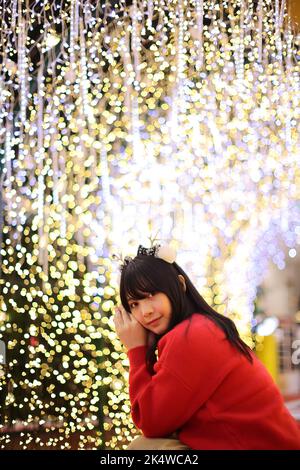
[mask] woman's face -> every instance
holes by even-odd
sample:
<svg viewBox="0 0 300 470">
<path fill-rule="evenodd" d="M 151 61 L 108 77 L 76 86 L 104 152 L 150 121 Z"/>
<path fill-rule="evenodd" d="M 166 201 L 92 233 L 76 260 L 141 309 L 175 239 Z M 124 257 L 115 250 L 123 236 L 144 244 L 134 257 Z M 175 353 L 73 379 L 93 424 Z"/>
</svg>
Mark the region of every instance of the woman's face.
<svg viewBox="0 0 300 470">
<path fill-rule="evenodd" d="M 158 335 L 164 334 L 167 330 L 171 320 L 172 310 L 171 303 L 167 295 L 161 292 L 151 294 L 145 294 L 145 298 L 137 300 L 132 299 L 128 299 L 128 304 L 129 304 L 131 313 L 138 322 L 146 329 Z"/>
</svg>

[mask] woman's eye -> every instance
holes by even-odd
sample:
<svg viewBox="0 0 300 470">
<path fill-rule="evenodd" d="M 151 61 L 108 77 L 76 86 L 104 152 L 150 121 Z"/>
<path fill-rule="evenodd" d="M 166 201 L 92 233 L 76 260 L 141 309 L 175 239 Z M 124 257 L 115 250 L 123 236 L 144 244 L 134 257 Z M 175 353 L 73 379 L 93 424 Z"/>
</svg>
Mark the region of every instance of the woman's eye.
<svg viewBox="0 0 300 470">
<path fill-rule="evenodd" d="M 151 293 L 149 293 L 144 297 L 146 298 L 153 297 L 155 294 L 155 292 Z M 136 307 L 137 303 L 134 303 L 130 304 L 130 309 L 132 309 Z"/>
</svg>

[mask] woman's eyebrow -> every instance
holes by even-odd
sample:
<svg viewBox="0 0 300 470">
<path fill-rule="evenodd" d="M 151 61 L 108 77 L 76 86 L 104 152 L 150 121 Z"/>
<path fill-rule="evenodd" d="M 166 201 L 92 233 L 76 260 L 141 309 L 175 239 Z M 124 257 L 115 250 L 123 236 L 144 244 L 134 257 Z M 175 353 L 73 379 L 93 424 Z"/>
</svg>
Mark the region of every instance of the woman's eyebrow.
<svg viewBox="0 0 300 470">
<path fill-rule="evenodd" d="M 141 292 L 142 298 L 141 296 L 138 298 L 131 297 L 127 297 L 127 301 L 129 302 L 130 301 L 134 301 L 141 300 L 145 296 L 149 294 L 149 292 Z"/>
</svg>

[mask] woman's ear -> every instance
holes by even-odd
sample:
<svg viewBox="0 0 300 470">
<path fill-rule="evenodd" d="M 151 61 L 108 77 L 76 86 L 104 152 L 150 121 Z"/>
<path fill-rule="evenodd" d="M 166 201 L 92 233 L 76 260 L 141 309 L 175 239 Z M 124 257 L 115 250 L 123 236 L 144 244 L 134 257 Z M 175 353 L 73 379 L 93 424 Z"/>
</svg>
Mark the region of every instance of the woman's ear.
<svg viewBox="0 0 300 470">
<path fill-rule="evenodd" d="M 183 275 L 179 274 L 181 275 L 178 275 L 179 280 L 182 285 L 184 292 L 186 292 L 186 286 L 185 277 L 184 279 Z"/>
</svg>

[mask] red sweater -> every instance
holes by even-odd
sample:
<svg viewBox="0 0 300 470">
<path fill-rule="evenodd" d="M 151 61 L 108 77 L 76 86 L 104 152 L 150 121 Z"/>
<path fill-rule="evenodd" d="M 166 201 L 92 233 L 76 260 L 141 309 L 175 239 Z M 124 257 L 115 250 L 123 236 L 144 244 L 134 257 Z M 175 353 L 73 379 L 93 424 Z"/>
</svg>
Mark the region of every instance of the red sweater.
<svg viewBox="0 0 300 470">
<path fill-rule="evenodd" d="M 192 449 L 300 449 L 300 431 L 296 422 L 285 407 L 281 394 L 263 364 L 253 355 L 253 365 L 226 340 L 224 332 L 211 321 L 202 315 L 193 314 L 189 328 L 189 320 L 183 321 L 160 339 L 158 345 L 158 360 L 155 365 L 153 376 L 147 371 L 145 359 L 146 346 L 137 347 L 127 351 L 130 363 L 129 388 L 133 421 L 146 437 L 154 438 L 165 437 L 177 431 L 180 441 Z"/>
</svg>

